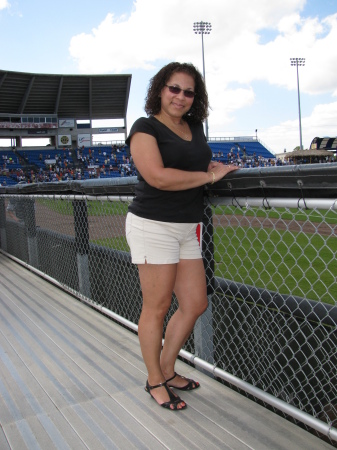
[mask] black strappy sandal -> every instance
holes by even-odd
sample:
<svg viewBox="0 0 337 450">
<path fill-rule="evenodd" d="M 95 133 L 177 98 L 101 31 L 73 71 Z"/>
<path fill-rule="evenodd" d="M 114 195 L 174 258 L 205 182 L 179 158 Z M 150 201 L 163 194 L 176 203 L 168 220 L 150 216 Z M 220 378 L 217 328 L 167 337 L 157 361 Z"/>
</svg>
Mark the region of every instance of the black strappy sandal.
<svg viewBox="0 0 337 450">
<path fill-rule="evenodd" d="M 175 411 L 186 409 L 187 405 L 184 401 L 180 399 L 180 397 L 175 395 L 169 388 L 166 381 L 157 385 L 152 386 L 148 384 L 148 379 L 146 383 L 145 391 L 149 393 L 154 400 L 162 407 Z M 159 404 L 156 400 L 151 393 L 151 390 L 155 389 L 161 387 L 165 387 L 170 399 L 170 401 Z M 185 403 L 185 405 L 179 408 L 178 407 L 179 402 L 180 403 Z"/>
<path fill-rule="evenodd" d="M 174 371 L 174 376 L 165 381 L 168 385 L 168 386 L 174 388 L 172 389 L 176 389 L 184 391 L 188 391 L 196 389 L 200 387 L 200 383 L 191 379 L 185 377 L 180 375 L 175 372 Z M 176 376 L 180 376 L 181 378 L 186 380 L 188 382 L 187 385 L 186 385 L 182 387 L 173 386 L 169 384 L 168 383 L 173 380 Z"/>
</svg>

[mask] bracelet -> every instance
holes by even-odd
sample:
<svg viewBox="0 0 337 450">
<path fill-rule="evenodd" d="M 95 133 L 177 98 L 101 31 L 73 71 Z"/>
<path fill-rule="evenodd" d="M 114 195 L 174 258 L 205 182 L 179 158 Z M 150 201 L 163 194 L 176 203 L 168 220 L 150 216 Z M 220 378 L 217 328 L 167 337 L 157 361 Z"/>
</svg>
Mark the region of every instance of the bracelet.
<svg viewBox="0 0 337 450">
<path fill-rule="evenodd" d="M 213 185 L 215 182 L 215 175 L 213 171 L 211 171 L 212 176 L 212 180 L 209 184 Z"/>
</svg>

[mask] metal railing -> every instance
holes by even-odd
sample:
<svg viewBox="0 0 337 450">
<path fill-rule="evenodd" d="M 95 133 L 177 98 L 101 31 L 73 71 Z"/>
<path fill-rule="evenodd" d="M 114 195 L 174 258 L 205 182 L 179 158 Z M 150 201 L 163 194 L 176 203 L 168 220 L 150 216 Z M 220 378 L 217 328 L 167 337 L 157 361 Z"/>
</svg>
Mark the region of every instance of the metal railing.
<svg viewBox="0 0 337 450">
<path fill-rule="evenodd" d="M 310 430 L 332 443 L 337 441 L 337 304 L 337 164 L 323 165 L 319 167 L 288 167 L 241 170 L 232 174 L 206 191 L 203 227 L 203 253 L 208 283 L 209 308 L 198 321 L 191 337 L 180 354 L 186 360 L 225 383 Z M 132 201 L 136 178 L 123 178 L 37 185 L 25 185 L 0 190 L 0 227 L 1 251 L 118 321 L 136 331 L 141 308 L 141 294 L 137 269 L 131 262 L 124 227 L 128 204 Z M 174 296 L 169 318 L 177 305 Z"/>
</svg>

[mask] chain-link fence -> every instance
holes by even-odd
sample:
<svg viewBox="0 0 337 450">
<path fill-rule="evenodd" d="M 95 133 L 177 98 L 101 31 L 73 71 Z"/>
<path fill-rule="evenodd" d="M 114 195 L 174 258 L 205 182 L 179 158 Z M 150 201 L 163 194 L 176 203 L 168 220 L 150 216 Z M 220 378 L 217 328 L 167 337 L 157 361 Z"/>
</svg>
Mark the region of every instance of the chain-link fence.
<svg viewBox="0 0 337 450">
<path fill-rule="evenodd" d="M 316 432 L 322 438 L 334 443 L 337 439 L 337 331 L 337 205 L 334 199 L 314 199 L 221 197 L 217 194 L 205 199 L 205 214 L 203 226 L 203 251 L 208 283 L 209 308 L 197 324 L 182 353 L 190 355 L 190 362 L 202 359 L 201 367 L 212 372 L 222 382 L 230 385 L 276 411 Z M 125 218 L 132 196 L 97 194 L 77 195 L 69 191 L 59 195 L 56 187 L 54 193 L 0 194 L 0 234 L 2 251 L 39 271 L 75 295 L 136 325 L 141 311 L 141 293 L 136 266 L 132 265 L 125 237 Z M 173 313 L 177 303 L 175 298 L 168 316 Z"/>
</svg>

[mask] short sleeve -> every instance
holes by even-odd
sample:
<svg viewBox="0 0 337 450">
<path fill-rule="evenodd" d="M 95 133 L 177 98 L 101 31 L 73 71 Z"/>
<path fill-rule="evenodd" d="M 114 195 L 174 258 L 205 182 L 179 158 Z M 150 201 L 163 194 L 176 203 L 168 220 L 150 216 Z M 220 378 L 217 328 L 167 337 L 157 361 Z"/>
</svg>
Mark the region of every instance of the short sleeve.
<svg viewBox="0 0 337 450">
<path fill-rule="evenodd" d="M 144 117 L 140 117 L 142 118 L 137 119 L 132 126 L 129 134 L 125 142 L 129 147 L 130 145 L 131 137 L 137 132 L 141 132 L 147 134 L 148 134 L 156 138 L 157 138 L 157 133 L 154 126 L 153 122 L 148 118 Z"/>
</svg>

